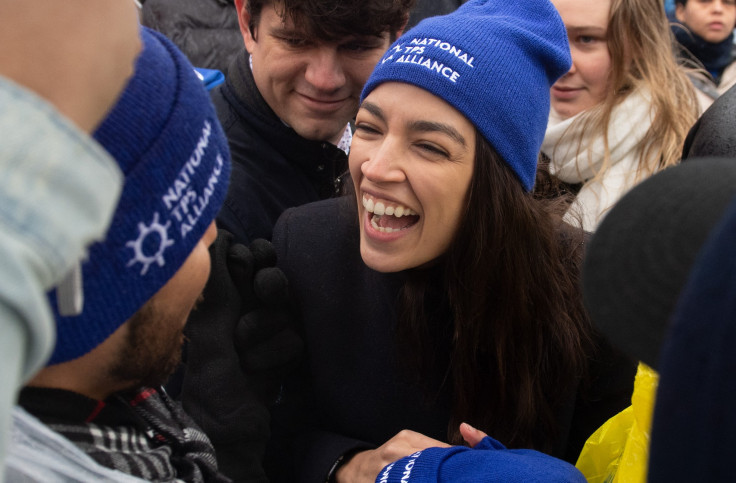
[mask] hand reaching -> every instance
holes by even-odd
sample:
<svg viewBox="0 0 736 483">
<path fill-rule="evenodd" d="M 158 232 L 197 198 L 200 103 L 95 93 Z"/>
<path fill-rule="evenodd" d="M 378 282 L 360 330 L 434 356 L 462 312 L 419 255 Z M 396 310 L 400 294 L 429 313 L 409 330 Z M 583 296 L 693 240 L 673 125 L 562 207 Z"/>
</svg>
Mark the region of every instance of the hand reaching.
<svg viewBox="0 0 736 483">
<path fill-rule="evenodd" d="M 487 434 L 471 426 L 467 423 L 462 423 L 459 428 L 461 434 L 466 443 L 472 448 L 479 444 L 483 438 L 487 436 Z"/>
<path fill-rule="evenodd" d="M 445 443 L 410 430 L 403 430 L 378 448 L 357 453 L 339 468 L 336 474 L 336 479 L 338 483 L 349 482 L 365 482 L 374 483 L 380 471 L 387 465 L 404 457 L 429 447 L 450 447 Z"/>
</svg>

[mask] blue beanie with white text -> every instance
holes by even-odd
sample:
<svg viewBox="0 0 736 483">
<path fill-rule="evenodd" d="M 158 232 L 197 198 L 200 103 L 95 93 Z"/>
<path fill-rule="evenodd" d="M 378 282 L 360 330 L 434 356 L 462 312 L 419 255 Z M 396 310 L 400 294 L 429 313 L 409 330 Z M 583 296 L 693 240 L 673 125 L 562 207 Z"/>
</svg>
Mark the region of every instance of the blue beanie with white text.
<svg viewBox="0 0 736 483">
<path fill-rule="evenodd" d="M 443 99 L 468 118 L 511 168 L 527 191 L 533 188 L 539 152 L 548 121 L 550 102 L 550 88 L 572 65 L 566 29 L 554 6 L 547 0 L 470 0 L 451 14 L 427 18 L 399 38 L 379 62 L 362 91 L 361 102 L 381 83 L 395 81 L 415 85 Z"/>
<path fill-rule="evenodd" d="M 87 258 L 81 264 L 83 307 L 80 315 L 61 315 L 58 291 L 49 294 L 57 325 L 57 342 L 49 364 L 61 363 L 83 356 L 105 340 L 143 306 L 182 266 L 216 216 L 225 198 L 230 172 L 230 158 L 227 141 L 205 87 L 184 55 L 164 36 L 143 26 L 140 31 L 143 49 L 136 63 L 134 74 L 117 103 L 93 136 L 116 160 L 125 177 L 122 195 L 105 239 L 90 246 Z"/>
</svg>

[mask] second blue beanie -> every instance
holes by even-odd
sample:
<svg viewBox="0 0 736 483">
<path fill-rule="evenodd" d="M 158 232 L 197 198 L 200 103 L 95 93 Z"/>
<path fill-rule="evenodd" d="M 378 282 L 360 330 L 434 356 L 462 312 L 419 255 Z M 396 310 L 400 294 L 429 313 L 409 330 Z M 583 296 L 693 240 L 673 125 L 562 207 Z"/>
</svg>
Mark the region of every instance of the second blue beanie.
<svg viewBox="0 0 736 483">
<path fill-rule="evenodd" d="M 361 95 L 361 101 L 381 83 L 395 81 L 413 84 L 445 100 L 468 118 L 516 174 L 525 189 L 529 191 L 533 188 L 538 156 L 548 121 L 551 85 L 571 67 L 571 58 L 566 29 L 554 6 L 547 0 L 471 0 L 449 15 L 427 18 L 398 39 L 379 62 L 367 82 Z"/>
</svg>

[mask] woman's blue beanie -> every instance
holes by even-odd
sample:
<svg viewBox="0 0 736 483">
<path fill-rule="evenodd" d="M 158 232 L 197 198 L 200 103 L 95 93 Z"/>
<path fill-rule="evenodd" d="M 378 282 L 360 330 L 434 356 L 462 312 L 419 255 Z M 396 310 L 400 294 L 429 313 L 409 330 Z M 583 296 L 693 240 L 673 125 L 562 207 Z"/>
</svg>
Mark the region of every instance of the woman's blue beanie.
<svg viewBox="0 0 736 483">
<path fill-rule="evenodd" d="M 77 358 L 89 352 L 106 339 L 146 303 L 181 267 L 214 219 L 225 198 L 230 172 L 230 158 L 227 140 L 218 121 L 207 91 L 186 57 L 165 36 L 142 26 L 141 33 L 143 49 L 137 61 L 134 74 L 118 102 L 94 134 L 95 139 L 115 158 L 125 177 L 123 191 L 106 239 L 90 247 L 88 257 L 82 264 L 83 311 L 78 316 L 61 316 L 54 292 L 49 297 L 55 314 L 57 326 L 57 344 L 48 364 L 56 364 Z"/>
<path fill-rule="evenodd" d="M 409 83 L 424 89 L 448 102 L 471 121 L 516 174 L 527 192 L 533 188 L 538 156 L 548 120 L 550 103 L 550 87 L 571 67 L 571 56 L 565 27 L 554 6 L 547 0 L 471 0 L 449 15 L 427 18 L 399 38 L 379 62 L 362 91 L 361 101 L 381 83 L 392 81 Z"/>
</svg>

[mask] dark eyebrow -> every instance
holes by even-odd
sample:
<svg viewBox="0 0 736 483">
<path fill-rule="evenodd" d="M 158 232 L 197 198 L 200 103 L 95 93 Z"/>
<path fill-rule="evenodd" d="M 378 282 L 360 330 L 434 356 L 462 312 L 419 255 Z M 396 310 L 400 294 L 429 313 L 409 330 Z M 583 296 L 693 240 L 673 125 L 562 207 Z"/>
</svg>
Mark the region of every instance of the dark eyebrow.
<svg viewBox="0 0 736 483">
<path fill-rule="evenodd" d="M 412 121 L 409 126 L 411 130 L 423 132 L 440 132 L 448 136 L 464 147 L 467 147 L 467 143 L 464 137 L 455 129 L 453 127 L 443 123 L 428 121 Z M 379 106 L 369 102 L 364 102 L 359 108 L 364 109 L 385 123 L 385 115 Z"/>
<path fill-rule="evenodd" d="M 385 117 L 380 107 L 370 102 L 366 101 L 361 104 L 360 109 L 364 109 L 385 123 Z"/>
<path fill-rule="evenodd" d="M 428 121 L 414 121 L 409 126 L 412 130 L 424 132 L 440 132 L 448 136 L 465 148 L 467 145 L 465 138 L 455 129 L 453 127 L 443 123 Z"/>
</svg>

